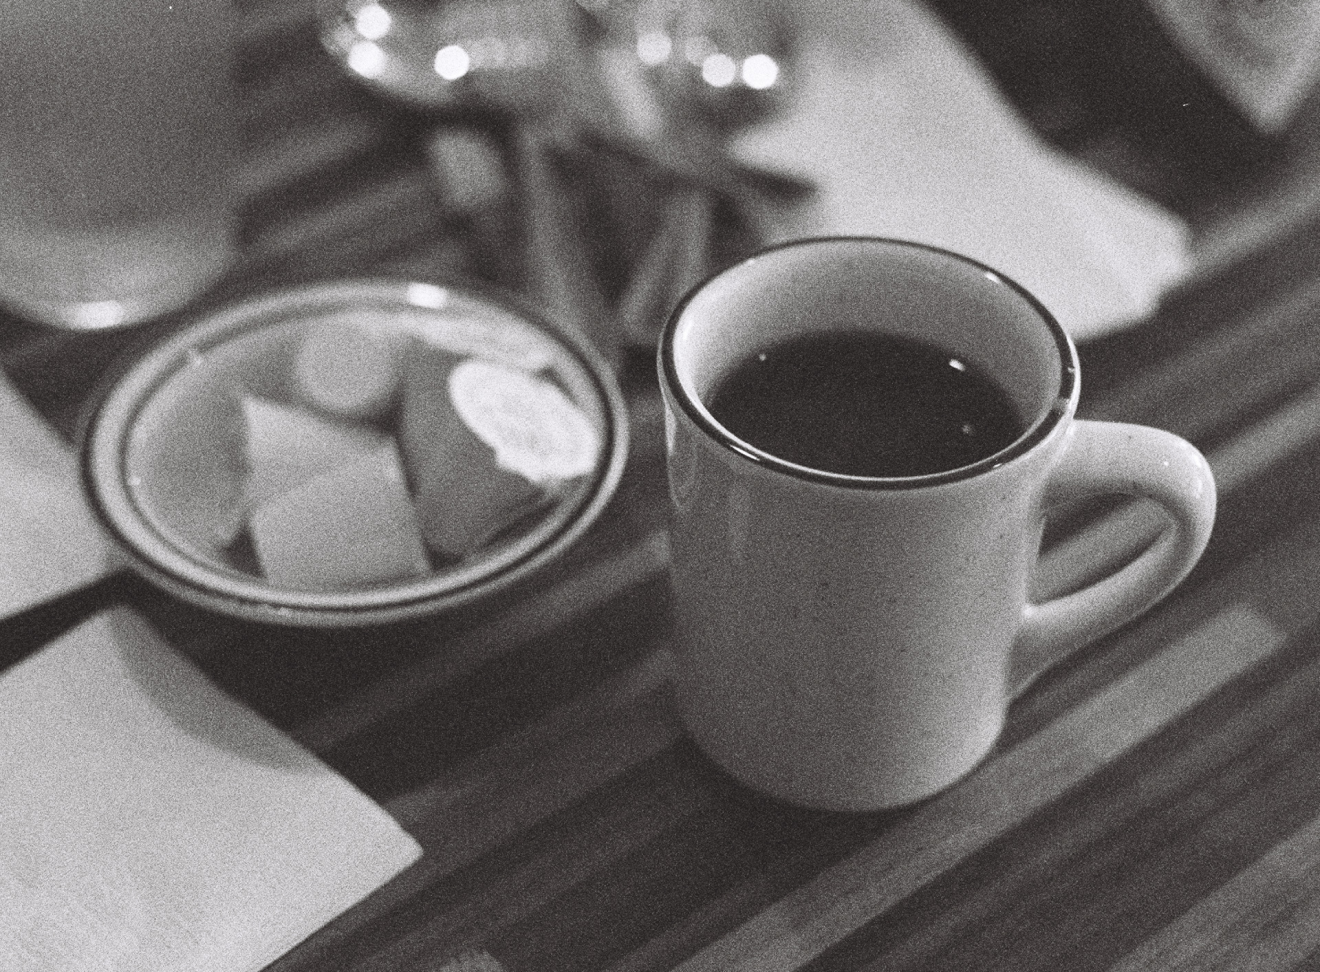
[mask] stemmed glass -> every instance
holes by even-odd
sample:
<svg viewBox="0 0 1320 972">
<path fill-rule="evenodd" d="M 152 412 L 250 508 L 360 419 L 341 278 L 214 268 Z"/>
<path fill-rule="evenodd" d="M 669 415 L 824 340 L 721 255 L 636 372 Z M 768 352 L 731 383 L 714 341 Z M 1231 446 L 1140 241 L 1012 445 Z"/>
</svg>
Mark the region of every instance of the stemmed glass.
<svg viewBox="0 0 1320 972">
<path fill-rule="evenodd" d="M 736 192 L 718 143 L 726 133 L 770 114 L 782 104 L 792 85 L 793 40 L 778 6 L 766 0 L 380 0 L 321 0 L 317 14 L 323 43 L 353 74 L 383 93 L 420 107 L 497 112 L 532 124 L 560 140 L 587 140 L 597 148 L 633 153 L 671 173 Z"/>
<path fill-rule="evenodd" d="M 792 41 L 770 0 L 339 0 L 319 0 L 318 23 L 324 47 L 367 85 L 388 96 L 435 112 L 503 119 L 513 134 L 511 156 L 520 186 L 526 268 L 521 283 L 599 336 L 598 345 L 609 343 L 608 324 L 592 321 L 605 313 L 598 283 L 591 280 L 580 228 L 549 158 L 556 152 L 581 159 L 595 153 L 614 153 L 638 162 L 665 181 L 712 199 L 720 195 L 744 203 L 758 203 L 765 194 L 799 197 L 805 188 L 795 180 L 750 172 L 730 162 L 722 147 L 729 131 L 774 112 L 791 86 Z M 676 227 L 675 232 L 709 232 L 709 218 L 702 226 Z"/>
</svg>

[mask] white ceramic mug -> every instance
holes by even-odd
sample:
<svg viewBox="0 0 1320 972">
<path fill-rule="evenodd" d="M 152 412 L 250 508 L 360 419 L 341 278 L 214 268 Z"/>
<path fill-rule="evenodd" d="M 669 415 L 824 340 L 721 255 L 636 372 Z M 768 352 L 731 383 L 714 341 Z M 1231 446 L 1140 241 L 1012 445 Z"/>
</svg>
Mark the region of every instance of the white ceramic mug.
<svg viewBox="0 0 1320 972">
<path fill-rule="evenodd" d="M 686 727 L 706 753 L 744 783 L 793 802 L 832 809 L 866 810 L 905 804 L 938 792 L 968 772 L 994 747 L 1009 703 L 1029 678 L 1011 679 L 1010 668 L 1043 667 L 1145 611 L 1186 576 L 1207 544 L 1215 511 L 1215 484 L 1203 455 L 1177 435 L 1141 426 L 1077 420 L 1078 360 L 1072 341 L 1045 308 L 1023 289 L 985 266 L 944 251 L 893 240 L 840 238 L 796 242 L 758 254 L 711 279 L 679 304 L 661 337 L 659 368 L 666 409 L 677 632 L 675 694 Z M 1027 430 L 1001 452 L 964 467 L 904 479 L 849 476 L 787 463 L 727 431 L 707 408 L 712 390 L 740 361 L 766 347 L 811 332 L 869 329 L 933 342 L 993 378 L 1026 419 Z M 1106 492 L 1149 498 L 1167 510 L 1172 522 L 1160 539 L 1130 565 L 1073 594 L 1036 605 L 1027 596 L 1048 505 Z"/>
</svg>

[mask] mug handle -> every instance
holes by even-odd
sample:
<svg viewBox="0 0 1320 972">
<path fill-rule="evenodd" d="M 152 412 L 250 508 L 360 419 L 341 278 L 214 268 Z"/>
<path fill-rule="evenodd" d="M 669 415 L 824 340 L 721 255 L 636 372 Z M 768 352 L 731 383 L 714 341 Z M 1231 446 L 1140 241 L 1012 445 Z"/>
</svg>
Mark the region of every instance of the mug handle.
<svg viewBox="0 0 1320 972">
<path fill-rule="evenodd" d="M 1208 542 L 1215 517 L 1216 493 L 1212 472 L 1204 456 L 1187 441 L 1167 431 L 1125 423 L 1076 420 L 1069 431 L 1070 440 L 1046 484 L 1045 504 L 1111 492 L 1155 501 L 1172 517 L 1172 523 L 1145 552 L 1117 572 L 1075 592 L 1040 604 L 1026 604 L 1014 654 L 1009 690 L 1014 697 L 1022 693 L 1040 674 L 1084 645 L 1094 641 L 1146 610 L 1170 591 L 1191 571 Z"/>
</svg>

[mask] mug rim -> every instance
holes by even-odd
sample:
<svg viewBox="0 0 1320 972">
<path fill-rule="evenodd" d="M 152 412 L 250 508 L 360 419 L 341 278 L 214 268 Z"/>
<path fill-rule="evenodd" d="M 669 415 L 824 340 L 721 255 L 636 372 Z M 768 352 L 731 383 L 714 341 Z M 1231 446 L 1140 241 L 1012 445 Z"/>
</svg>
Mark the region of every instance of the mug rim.
<svg viewBox="0 0 1320 972">
<path fill-rule="evenodd" d="M 1048 437 L 1075 408 L 1079 395 L 1079 363 L 1074 342 L 1051 312 L 1032 293 L 1008 275 L 973 258 L 939 246 L 893 237 L 854 235 L 831 235 L 796 239 L 768 246 L 701 280 L 684 294 L 668 317 L 658 344 L 658 368 L 662 386 L 705 435 L 732 453 L 763 468 L 810 482 L 857 489 L 888 490 L 911 489 L 953 483 L 977 477 L 1027 454 Z M 743 440 L 714 420 L 704 407 L 699 407 L 680 379 L 675 358 L 675 342 L 679 321 L 696 296 L 716 280 L 764 256 L 786 250 L 842 243 L 855 243 L 921 251 L 976 269 L 1026 302 L 1054 340 L 1060 356 L 1060 387 L 1046 410 L 1009 445 L 973 463 L 938 472 L 911 476 L 867 476 L 834 472 L 790 462 Z"/>
</svg>

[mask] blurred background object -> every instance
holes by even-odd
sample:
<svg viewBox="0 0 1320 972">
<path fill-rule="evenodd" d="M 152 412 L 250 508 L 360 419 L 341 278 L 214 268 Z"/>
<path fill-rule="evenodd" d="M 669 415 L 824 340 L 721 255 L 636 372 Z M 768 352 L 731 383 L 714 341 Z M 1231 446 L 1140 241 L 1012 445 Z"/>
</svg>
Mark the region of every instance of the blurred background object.
<svg viewBox="0 0 1320 972">
<path fill-rule="evenodd" d="M 818 184 L 817 195 L 766 228 L 771 241 L 818 235 L 875 235 L 913 240 L 962 253 L 1007 274 L 1036 294 L 1076 339 L 1085 340 L 1144 319 L 1188 270 L 1188 229 L 1177 215 L 1048 143 L 1026 123 L 976 57 L 925 5 L 911 0 L 871 0 L 823 19 L 801 6 L 800 90 L 786 111 L 746 130 L 732 142 L 734 156 L 751 164 L 791 172 Z"/>
<path fill-rule="evenodd" d="M 1320 92 L 1314 75 L 1319 47 L 1312 38 L 1317 5 L 1311 0 L 1297 2 L 1216 0 L 1176 3 L 1163 0 L 1116 0 L 1099 6 L 1080 0 L 928 0 L 930 4 L 975 53 L 1006 97 L 1046 140 L 1103 173 L 1135 189 L 1186 219 L 1193 228 L 1192 252 L 1196 274 L 1209 274 L 1301 229 L 1320 212 Z"/>
<path fill-rule="evenodd" d="M 488 279 L 529 293 L 545 312 L 585 330 L 604 354 L 617 362 L 623 346 L 649 347 L 667 310 L 682 292 L 707 273 L 714 208 L 726 215 L 722 225 L 740 226 L 730 209 L 752 210 L 779 197 L 799 197 L 811 191 L 802 182 L 732 164 L 724 147 L 728 134 L 781 108 L 792 78 L 793 38 L 779 5 L 676 0 L 320 0 L 317 17 L 323 45 L 354 76 L 379 93 L 422 112 L 436 130 L 427 147 L 444 199 L 473 228 Z M 668 216 L 678 210 L 695 215 L 691 221 Z"/>
<path fill-rule="evenodd" d="M 1274 133 L 1284 129 L 1320 76 L 1320 4 L 1310 0 L 1220 0 L 1211 4 L 1194 0 L 1147 0 L 1177 44 L 1259 130 Z"/>
<path fill-rule="evenodd" d="M 322 0 L 318 8 L 323 43 L 350 71 L 380 91 L 425 107 L 458 107 L 529 112 L 560 109 L 562 75 L 577 51 L 573 6 L 560 0 L 343 0 Z"/>
<path fill-rule="evenodd" d="M 237 19 L 229 3 L 191 2 L 167 5 L 151 0 L 74 0 L 56 5 L 20 0 L 5 5 L 5 28 L 0 34 L 0 280 L 0 302 L 35 321 L 76 329 L 112 328 L 150 318 L 183 305 L 220 275 L 230 260 L 237 215 L 229 175 L 237 156 L 236 98 L 231 82 Z"/>
<path fill-rule="evenodd" d="M 680 120 L 685 128 L 704 126 L 718 130 L 735 129 L 777 111 L 791 92 L 794 78 L 795 33 L 780 4 L 721 0 L 578 0 L 584 6 L 597 12 L 611 33 L 611 44 L 630 55 L 672 120 Z"/>
<path fill-rule="evenodd" d="M 1285 149 L 1284 117 L 1300 111 L 1315 79 L 1255 76 L 1257 95 L 1279 105 L 1267 124 L 1240 99 L 1238 86 L 1226 83 L 1232 57 L 1244 68 L 1251 59 L 1224 34 L 1211 29 L 1212 22 L 1227 26 L 1234 11 L 1301 9 L 1315 4 L 1180 2 L 1173 0 L 1117 0 L 1100 6 L 1077 0 L 1045 3 L 1040 0 L 930 0 L 930 4 L 967 43 L 1026 119 L 1051 142 L 1127 182 L 1188 218 L 1204 218 L 1261 179 Z M 1189 39 L 1199 27 L 1204 43 Z"/>
<path fill-rule="evenodd" d="M 1199 230 L 1278 167 L 1287 125 L 1261 123 L 1152 0 L 1123 0 L 1099 12 L 1076 0 L 1047 5 L 1040 0 L 876 0 L 852 4 L 755 0 L 320 0 L 322 42 L 354 75 L 379 92 L 424 110 L 441 129 L 430 152 L 442 184 L 468 195 L 459 205 L 478 242 L 487 277 L 528 292 L 549 310 L 582 326 L 616 362 L 622 349 L 648 350 L 667 311 L 693 282 L 757 246 L 794 236 L 844 232 L 903 236 L 966 252 L 1016 277 L 1041 294 L 1080 340 L 1138 322 L 1197 265 L 1208 249 Z M 1260 80 L 1292 117 L 1310 86 L 1299 47 L 1286 74 Z M 480 159 L 470 151 L 473 126 L 487 145 Z"/>
</svg>

